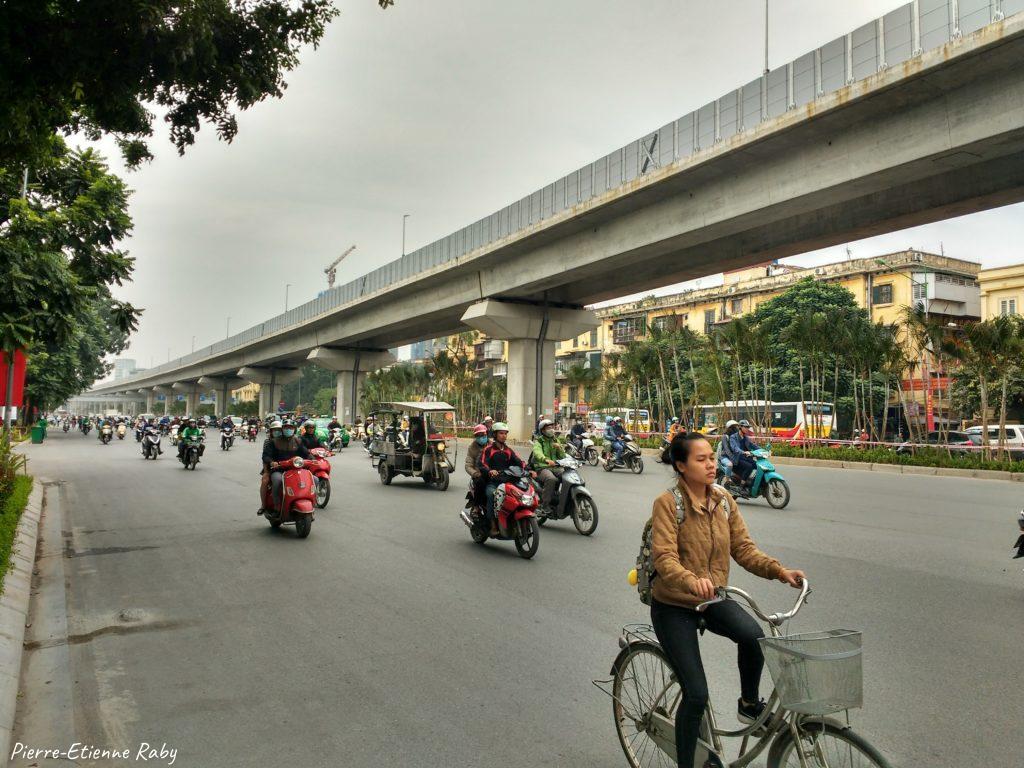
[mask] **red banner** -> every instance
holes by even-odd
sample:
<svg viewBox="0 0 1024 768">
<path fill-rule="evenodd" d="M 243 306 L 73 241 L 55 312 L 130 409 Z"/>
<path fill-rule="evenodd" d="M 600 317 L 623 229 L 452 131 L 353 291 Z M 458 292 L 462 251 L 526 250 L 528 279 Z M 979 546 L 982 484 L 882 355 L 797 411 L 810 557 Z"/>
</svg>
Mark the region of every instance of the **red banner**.
<svg viewBox="0 0 1024 768">
<path fill-rule="evenodd" d="M 15 351 L 14 369 L 13 396 L 10 400 L 7 396 L 8 366 L 8 357 L 6 353 L 0 351 L 0 405 L 14 405 L 19 407 L 23 405 L 26 364 L 27 360 L 23 350 Z"/>
</svg>

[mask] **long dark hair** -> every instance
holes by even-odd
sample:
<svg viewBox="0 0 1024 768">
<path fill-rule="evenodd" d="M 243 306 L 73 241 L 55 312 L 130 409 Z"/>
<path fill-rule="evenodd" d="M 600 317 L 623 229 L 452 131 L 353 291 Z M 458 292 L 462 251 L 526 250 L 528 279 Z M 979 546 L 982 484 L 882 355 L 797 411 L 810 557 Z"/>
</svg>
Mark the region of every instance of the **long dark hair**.
<svg viewBox="0 0 1024 768">
<path fill-rule="evenodd" d="M 678 472 L 676 462 L 687 463 L 690 453 L 692 445 L 699 440 L 707 441 L 707 437 L 701 433 L 692 431 L 685 433 L 679 432 L 664 449 L 661 455 L 661 462 L 670 465 Z"/>
</svg>

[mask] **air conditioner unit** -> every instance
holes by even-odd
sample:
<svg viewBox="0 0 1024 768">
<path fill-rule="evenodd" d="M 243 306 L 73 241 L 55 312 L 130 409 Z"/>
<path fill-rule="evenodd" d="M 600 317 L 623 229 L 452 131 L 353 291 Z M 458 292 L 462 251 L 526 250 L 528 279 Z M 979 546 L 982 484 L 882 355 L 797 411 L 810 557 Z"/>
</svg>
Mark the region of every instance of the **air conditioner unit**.
<svg viewBox="0 0 1024 768">
<path fill-rule="evenodd" d="M 912 256 L 912 260 L 916 262 L 923 262 L 923 255 L 924 254 L 915 252 Z"/>
</svg>

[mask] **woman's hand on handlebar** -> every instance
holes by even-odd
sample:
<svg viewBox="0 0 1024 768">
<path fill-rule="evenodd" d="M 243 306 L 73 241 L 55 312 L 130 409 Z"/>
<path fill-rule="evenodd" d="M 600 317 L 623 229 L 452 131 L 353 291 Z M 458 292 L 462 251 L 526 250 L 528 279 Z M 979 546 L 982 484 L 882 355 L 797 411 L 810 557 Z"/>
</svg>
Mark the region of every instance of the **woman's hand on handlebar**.
<svg viewBox="0 0 1024 768">
<path fill-rule="evenodd" d="M 778 580 L 791 586 L 798 589 L 802 587 L 805 577 L 803 570 L 793 569 L 784 569 L 780 575 Z"/>
<path fill-rule="evenodd" d="M 694 591 L 695 595 L 705 601 L 714 599 L 716 596 L 715 587 L 711 580 L 707 578 L 699 578 L 695 580 Z"/>
</svg>

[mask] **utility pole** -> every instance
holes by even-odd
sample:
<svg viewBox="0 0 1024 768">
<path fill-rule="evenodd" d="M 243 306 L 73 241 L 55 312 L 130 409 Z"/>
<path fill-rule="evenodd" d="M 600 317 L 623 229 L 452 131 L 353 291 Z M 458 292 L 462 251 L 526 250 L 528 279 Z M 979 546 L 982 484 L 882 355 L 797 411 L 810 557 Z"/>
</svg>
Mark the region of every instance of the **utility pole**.
<svg viewBox="0 0 1024 768">
<path fill-rule="evenodd" d="M 230 335 L 230 322 L 231 318 L 229 315 L 226 319 L 226 334 L 225 338 L 228 338 Z"/>
<path fill-rule="evenodd" d="M 765 54 L 764 61 L 764 73 L 766 76 L 769 72 L 769 0 L 765 0 L 765 43 L 764 50 Z"/>
<path fill-rule="evenodd" d="M 288 304 L 289 290 L 291 286 L 291 284 L 286 284 L 285 303 L 285 311 L 287 314 L 288 308 Z"/>
<path fill-rule="evenodd" d="M 402 221 L 402 256 L 406 255 L 406 224 L 407 220 L 410 216 L 410 214 L 403 214 Z"/>
</svg>

